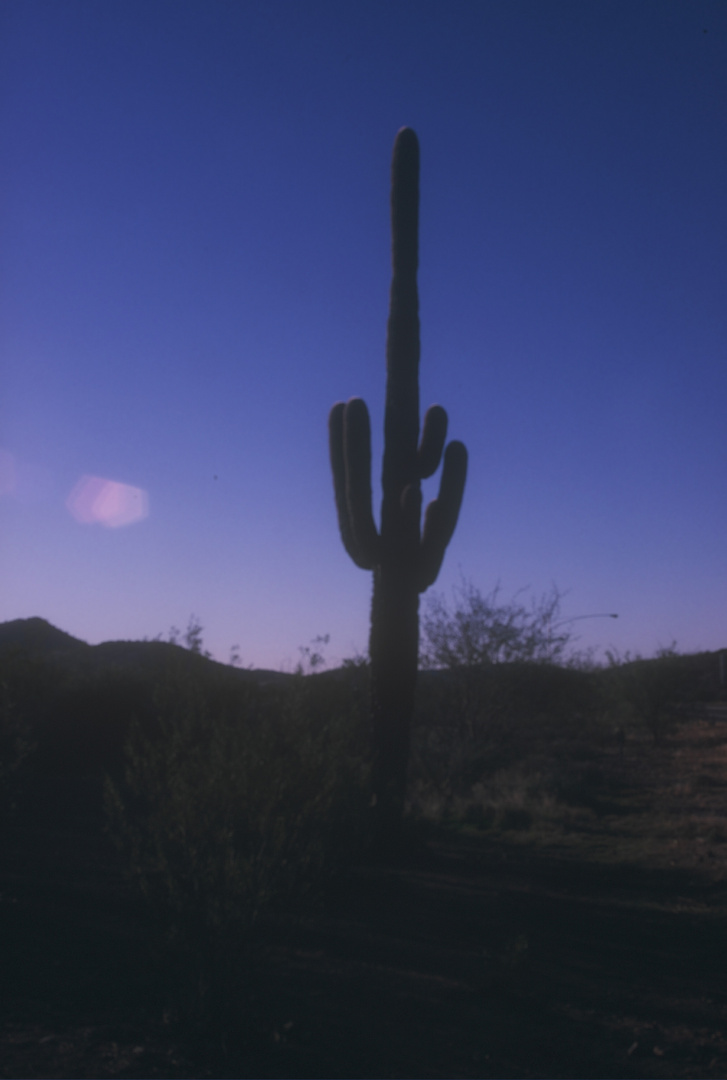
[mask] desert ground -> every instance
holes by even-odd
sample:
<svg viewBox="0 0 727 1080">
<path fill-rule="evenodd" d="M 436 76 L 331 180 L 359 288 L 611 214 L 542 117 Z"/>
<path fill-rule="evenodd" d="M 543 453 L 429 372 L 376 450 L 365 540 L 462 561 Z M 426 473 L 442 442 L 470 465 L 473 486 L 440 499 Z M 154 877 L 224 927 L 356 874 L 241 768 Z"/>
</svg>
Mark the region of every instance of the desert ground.
<svg viewBox="0 0 727 1080">
<path fill-rule="evenodd" d="M 483 828 L 411 822 L 398 860 L 384 863 L 364 859 L 303 911 L 273 916 L 259 930 L 220 1007 L 225 1022 L 196 1025 L 171 1004 L 174 976 L 159 958 L 155 930 L 99 820 L 65 808 L 63 783 L 6 826 L 0 878 L 2 914 L 2 1004 L 0 1075 L 7 1077 L 605 1077 L 715 1078 L 727 1076 L 727 721 L 700 716 L 683 720 L 660 747 L 638 732 L 600 751 L 596 770 L 586 780 L 589 796 L 520 827 Z"/>
</svg>

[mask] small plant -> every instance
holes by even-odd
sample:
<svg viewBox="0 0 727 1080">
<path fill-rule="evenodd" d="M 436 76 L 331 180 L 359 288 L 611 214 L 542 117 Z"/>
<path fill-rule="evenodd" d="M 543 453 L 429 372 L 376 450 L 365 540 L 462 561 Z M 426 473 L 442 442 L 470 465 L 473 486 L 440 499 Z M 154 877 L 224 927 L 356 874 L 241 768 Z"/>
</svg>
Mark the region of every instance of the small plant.
<svg viewBox="0 0 727 1080">
<path fill-rule="evenodd" d="M 183 643 L 186 648 L 193 653 L 209 657 L 210 653 L 203 651 L 203 627 L 198 617 L 192 614 L 189 620 L 188 625 L 183 638 Z"/>
<path fill-rule="evenodd" d="M 326 665 L 326 661 L 323 652 L 323 648 L 328 645 L 331 636 L 327 634 L 325 635 L 319 635 L 312 639 L 311 645 L 299 647 L 301 658 L 295 670 L 296 675 L 313 674 L 324 669 Z"/>
<path fill-rule="evenodd" d="M 171 626 L 167 635 L 167 641 L 171 644 L 181 646 L 193 653 L 210 659 L 212 654 L 203 648 L 203 634 L 204 628 L 197 616 L 192 612 L 188 621 L 187 627 L 183 635 L 177 626 Z M 161 634 L 152 640 L 158 641 L 162 639 Z M 233 646 L 231 658 L 234 650 L 238 650 L 239 646 Z M 231 659 L 230 663 L 236 663 Z M 237 654 L 239 661 L 239 650 Z"/>
</svg>

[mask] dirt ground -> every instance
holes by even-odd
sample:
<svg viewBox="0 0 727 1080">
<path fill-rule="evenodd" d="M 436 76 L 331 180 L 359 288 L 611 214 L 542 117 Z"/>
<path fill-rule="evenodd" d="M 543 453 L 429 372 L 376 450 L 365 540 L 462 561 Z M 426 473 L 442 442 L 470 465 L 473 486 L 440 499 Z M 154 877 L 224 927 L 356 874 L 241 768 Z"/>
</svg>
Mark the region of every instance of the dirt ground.
<svg viewBox="0 0 727 1080">
<path fill-rule="evenodd" d="M 432 831 L 415 838 L 400 865 L 357 867 L 322 909 L 271 926 L 228 1009 L 226 1040 L 184 1024 L 170 1006 L 168 979 L 160 973 L 146 916 L 124 882 L 116 856 L 101 834 L 65 823 L 16 821 L 7 834 L 0 873 L 1 981 L 0 1077 L 652 1077 L 717 1078 L 727 1076 L 727 724 L 685 724 L 661 750 L 637 741 L 605 754 L 597 794 L 590 806 L 516 832 Z"/>
</svg>

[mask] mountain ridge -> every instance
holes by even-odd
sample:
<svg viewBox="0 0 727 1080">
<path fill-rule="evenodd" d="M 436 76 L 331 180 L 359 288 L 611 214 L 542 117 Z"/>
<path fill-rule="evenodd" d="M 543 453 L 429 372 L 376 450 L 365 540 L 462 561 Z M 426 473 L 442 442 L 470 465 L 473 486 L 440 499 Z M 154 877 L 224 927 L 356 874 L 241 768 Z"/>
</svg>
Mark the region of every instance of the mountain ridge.
<svg viewBox="0 0 727 1080">
<path fill-rule="evenodd" d="M 35 659 L 54 661 L 62 666 L 87 672 L 93 669 L 100 671 L 116 668 L 153 668 L 162 662 L 176 656 L 188 663 L 206 667 L 210 665 L 255 681 L 279 681 L 289 679 L 291 674 L 270 669 L 236 668 L 232 665 L 222 663 L 201 653 L 196 653 L 178 644 L 157 640 L 114 640 L 92 645 L 58 628 L 42 617 L 35 616 L 0 622 L 0 655 L 18 651 Z"/>
<path fill-rule="evenodd" d="M 92 648 L 89 644 L 54 626 L 49 621 L 37 616 L 21 618 L 0 623 L 0 651 L 15 648 L 21 648 L 38 654 L 42 654 Z"/>
</svg>

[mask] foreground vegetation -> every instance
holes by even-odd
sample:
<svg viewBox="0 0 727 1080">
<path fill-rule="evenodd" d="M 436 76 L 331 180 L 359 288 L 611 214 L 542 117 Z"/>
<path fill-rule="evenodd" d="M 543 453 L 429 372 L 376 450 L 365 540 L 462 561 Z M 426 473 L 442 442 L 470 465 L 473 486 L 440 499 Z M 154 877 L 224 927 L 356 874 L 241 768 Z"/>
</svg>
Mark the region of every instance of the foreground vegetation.
<svg viewBox="0 0 727 1080">
<path fill-rule="evenodd" d="M 60 950 L 74 970 L 96 918 L 113 941 L 103 905 L 124 903 L 124 941 L 140 942 L 123 960 L 147 1019 L 175 1048 L 177 1065 L 108 1064 L 56 1075 L 418 1075 L 424 1067 L 415 1050 L 408 1066 L 377 1055 L 351 1032 L 341 1041 L 325 1026 L 364 1013 L 410 1008 L 449 1030 L 429 1075 L 722 1075 L 726 1061 L 719 1017 L 727 1001 L 708 957 L 718 955 L 726 913 L 713 886 L 727 879 L 727 834 L 724 802 L 727 735 L 718 655 L 681 656 L 671 651 L 651 660 L 612 660 L 606 667 L 529 658 L 443 667 L 422 673 L 414 728 L 404 842 L 396 861 L 382 867 L 371 854 L 365 666 L 267 679 L 212 663 L 198 650 L 154 641 L 106 651 L 103 665 L 80 648 L 58 654 L 6 649 L 1 661 L 4 819 L 9 853 L 1 889 L 10 945 L 6 990 L 21 1028 L 42 992 L 19 992 L 46 963 L 22 952 L 24 909 L 37 946 L 38 896 L 54 881 L 52 926 L 69 903 Z M 699 1033 L 694 1004 L 683 1003 L 682 1036 L 673 1018 L 635 1071 L 646 1042 L 644 1002 L 606 1004 L 598 995 L 622 980 L 649 979 L 628 973 L 636 955 L 666 985 L 675 986 L 658 952 L 677 948 L 659 933 L 692 943 L 691 993 L 712 1029 Z M 358 1005 L 354 984 L 341 974 L 352 966 L 377 986 L 370 1004 Z M 553 964 L 576 980 L 553 1014 Z M 71 887 L 48 852 L 66 850 L 65 866 L 85 866 Z M 619 924 L 619 975 L 601 949 Z M 591 933 L 589 921 L 618 895 L 611 921 Z M 538 1009 L 563 1039 L 560 1058 L 546 1038 Z M 402 972 L 421 966 L 426 1001 Z M 572 1033 L 592 1026 L 593 1060 Z M 582 951 L 574 969 L 569 934 L 578 925 Z M 524 1030 L 540 1030 L 540 1047 L 522 1040 Z M 444 992 L 449 981 L 460 989 L 457 1008 Z M 95 994 L 108 995 L 104 974 L 95 974 Z M 94 871 L 78 853 L 94 849 Z M 460 910 L 467 895 L 478 910 Z M 475 1006 L 491 1019 L 468 1017 Z"/>
</svg>

